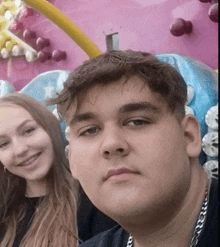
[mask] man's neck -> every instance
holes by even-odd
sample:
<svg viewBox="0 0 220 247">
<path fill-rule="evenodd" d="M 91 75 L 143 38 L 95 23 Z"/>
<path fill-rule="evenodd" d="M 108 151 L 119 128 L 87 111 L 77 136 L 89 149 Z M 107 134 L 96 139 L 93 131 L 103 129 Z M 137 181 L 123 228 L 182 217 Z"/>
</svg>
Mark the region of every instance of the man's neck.
<svg viewBox="0 0 220 247">
<path fill-rule="evenodd" d="M 202 204 L 205 198 L 206 187 L 210 185 L 207 173 L 203 169 L 202 167 L 198 167 L 193 173 L 191 183 L 189 190 L 187 194 L 182 203 L 181 207 L 174 217 L 166 224 L 162 225 L 158 224 L 154 226 L 154 232 L 148 224 L 142 226 L 138 226 L 125 228 L 133 237 L 134 247 L 177 247 L 175 246 L 182 247 L 190 246 L 190 244 L 193 234 L 197 219 L 201 209 Z"/>
</svg>

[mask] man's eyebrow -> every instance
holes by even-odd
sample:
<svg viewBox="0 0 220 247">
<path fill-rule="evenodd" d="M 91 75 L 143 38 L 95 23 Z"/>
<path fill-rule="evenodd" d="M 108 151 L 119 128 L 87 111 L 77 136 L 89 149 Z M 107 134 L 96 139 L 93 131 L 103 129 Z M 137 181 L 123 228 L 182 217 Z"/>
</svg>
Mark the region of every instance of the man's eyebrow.
<svg viewBox="0 0 220 247">
<path fill-rule="evenodd" d="M 73 125 L 78 122 L 89 121 L 87 120 L 95 119 L 95 115 L 93 113 L 87 112 L 85 113 L 73 115 L 73 118 L 72 116 L 68 124 L 71 126 L 72 125 Z"/>
<path fill-rule="evenodd" d="M 120 114 L 132 112 L 138 111 L 142 110 L 155 113 L 159 113 L 161 111 L 159 107 L 157 107 L 152 104 L 148 102 L 134 102 L 123 105 L 119 108 L 119 112 Z M 72 126 L 73 125 L 80 122 L 92 120 L 97 118 L 96 115 L 91 112 L 85 112 L 85 113 L 73 115 L 68 123 L 68 125 Z"/>
<path fill-rule="evenodd" d="M 159 113 L 161 110 L 160 108 L 154 105 L 149 102 L 135 102 L 133 103 L 134 102 L 126 104 L 121 107 L 120 106 L 119 112 L 121 113 L 125 113 L 138 111 L 142 110 L 151 112 L 155 113 Z"/>
</svg>

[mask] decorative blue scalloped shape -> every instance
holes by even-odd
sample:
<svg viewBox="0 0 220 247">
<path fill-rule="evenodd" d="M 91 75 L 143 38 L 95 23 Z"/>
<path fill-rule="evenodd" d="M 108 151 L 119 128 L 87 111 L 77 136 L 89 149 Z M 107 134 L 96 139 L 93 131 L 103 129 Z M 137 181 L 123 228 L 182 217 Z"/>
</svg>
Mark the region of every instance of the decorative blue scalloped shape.
<svg viewBox="0 0 220 247">
<path fill-rule="evenodd" d="M 202 137 L 207 133 L 208 127 L 205 122 L 205 116 L 208 110 L 213 106 L 217 104 L 218 98 L 217 78 L 217 74 L 213 72 L 213 70 L 203 63 L 191 58 L 184 56 L 176 54 L 157 54 L 156 56 L 159 60 L 163 62 L 168 63 L 174 67 L 181 74 L 185 81 L 187 85 L 191 85 L 195 90 L 195 95 L 193 99 L 189 105 L 194 111 L 195 115 L 200 123 Z"/>
<path fill-rule="evenodd" d="M 69 72 L 68 71 L 58 70 L 52 70 L 54 71 L 49 71 L 41 74 L 36 77 L 19 92 L 23 93 L 28 95 L 44 104 L 46 100 L 50 98 L 55 97 L 57 92 L 60 92 L 63 88 L 63 84 L 66 80 L 69 74 Z M 49 108 L 52 112 L 53 111 L 55 107 L 54 106 L 50 106 Z"/>
</svg>

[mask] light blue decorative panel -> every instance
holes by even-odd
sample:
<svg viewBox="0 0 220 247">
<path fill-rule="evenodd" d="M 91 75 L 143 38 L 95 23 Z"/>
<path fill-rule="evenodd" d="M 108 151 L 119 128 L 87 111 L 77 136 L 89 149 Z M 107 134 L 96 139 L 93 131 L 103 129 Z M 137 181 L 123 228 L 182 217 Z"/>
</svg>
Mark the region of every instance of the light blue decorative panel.
<svg viewBox="0 0 220 247">
<path fill-rule="evenodd" d="M 7 94 L 15 92 L 15 89 L 8 81 L 0 80 L 0 97 L 1 97 Z"/>
<path fill-rule="evenodd" d="M 28 95 L 34 98 L 44 104 L 45 101 L 50 98 L 55 96 L 56 92 L 60 92 L 63 88 L 63 84 L 66 80 L 69 74 L 69 72 L 60 70 L 56 70 L 52 71 L 49 71 L 41 74 L 36 77 L 20 91 L 20 92 Z M 50 106 L 49 108 L 52 112 L 53 111 L 55 107 L 54 106 Z"/>
</svg>

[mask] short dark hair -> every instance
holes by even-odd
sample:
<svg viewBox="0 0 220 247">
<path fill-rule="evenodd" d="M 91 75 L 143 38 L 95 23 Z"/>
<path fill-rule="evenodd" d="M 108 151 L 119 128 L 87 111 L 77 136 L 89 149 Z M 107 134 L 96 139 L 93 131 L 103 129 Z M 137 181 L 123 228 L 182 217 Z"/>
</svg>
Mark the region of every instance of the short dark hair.
<svg viewBox="0 0 220 247">
<path fill-rule="evenodd" d="M 187 87 L 185 81 L 178 71 L 168 64 L 160 61 L 154 56 L 146 52 L 139 52 L 130 50 L 122 51 L 119 50 L 115 51 L 109 51 L 87 61 L 86 61 L 73 72 L 69 76 L 67 80 L 64 84 L 64 89 L 58 96 L 58 97 L 49 101 L 50 104 L 64 104 L 65 106 L 61 115 L 64 115 L 73 101 L 77 100 L 78 105 L 90 88 L 94 87 L 96 85 L 107 85 L 123 78 L 128 79 L 133 76 L 137 76 L 143 80 L 148 85 L 152 91 L 160 94 L 167 104 L 172 113 L 176 109 L 181 116 L 185 116 L 185 105 L 187 97 Z"/>
</svg>

